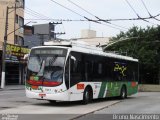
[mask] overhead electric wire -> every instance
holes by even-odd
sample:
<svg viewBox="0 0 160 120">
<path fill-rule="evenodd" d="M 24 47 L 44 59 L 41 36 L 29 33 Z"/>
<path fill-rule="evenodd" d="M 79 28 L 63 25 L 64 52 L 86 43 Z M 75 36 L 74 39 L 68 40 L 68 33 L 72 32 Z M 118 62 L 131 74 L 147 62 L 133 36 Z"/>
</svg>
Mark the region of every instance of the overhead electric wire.
<svg viewBox="0 0 160 120">
<path fill-rule="evenodd" d="M 141 17 L 141 19 L 137 18 L 131 18 L 125 19 L 121 18 L 120 20 L 120 18 L 114 19 L 108 19 L 94 20 L 92 21 L 132 21 L 135 20 L 133 21 L 138 20 L 145 19 L 143 20 L 147 19 L 145 20 L 150 19 L 152 19 L 154 17 L 155 18 L 159 16 L 160 16 L 160 14 L 156 14 L 158 15 L 154 15 L 153 17 Z M 84 22 L 89 20 L 84 19 L 86 20 L 82 19 L 59 19 L 45 18 L 41 18 L 37 19 L 39 18 L 32 19 L 34 18 L 30 19 L 29 18 L 24 20 L 41 20 L 52 21 L 50 20 L 55 21 L 65 21 L 69 22 L 72 21 L 70 22 L 75 21 L 83 21 L 81 22 L 85 21 Z M 38 16 L 34 14 L 34 15 L 31 15 L 33 14 L 34 13 L 30 14 L 32 13 L 29 13 L 29 10 L 28 13 L 26 13 L 32 16 L 34 16 Z M 0 18 L 1 19 L 7 19 L 5 18 Z M 13 18 L 7 18 L 10 19 L 15 19 Z"/>
<path fill-rule="evenodd" d="M 31 12 L 27 10 L 23 10 L 24 12 L 25 13 L 35 18 L 43 19 L 47 19 L 46 18 L 42 18 L 41 16 Z"/>
<path fill-rule="evenodd" d="M 133 7 L 132 6 L 128 1 L 129 0 L 125 0 L 130 7 L 136 15 L 140 18 L 140 17 Z"/>
<path fill-rule="evenodd" d="M 143 0 L 141 0 L 142 3 L 146 10 L 150 16 L 152 18 L 158 21 L 160 21 L 160 20 L 153 16 L 152 15 L 149 11 Z"/>
<path fill-rule="evenodd" d="M 46 17 L 42 15 L 28 9 L 25 9 L 24 12 L 26 12 L 26 13 L 36 17 L 46 19 L 51 19 L 48 17 Z"/>
<path fill-rule="evenodd" d="M 151 13 L 150 13 L 145 4 L 143 0 L 141 0 L 142 3 L 145 8 L 150 16 L 152 17 Z"/>
<path fill-rule="evenodd" d="M 69 8 L 68 8 L 61 4 L 53 0 L 49 0 L 60 6 L 76 14 L 82 17 L 84 17 L 84 16 L 76 12 Z"/>
<path fill-rule="evenodd" d="M 69 8 L 68 8 L 61 4 L 53 0 L 49 0 L 64 8 L 82 17 L 89 21 L 90 21 L 98 23 L 98 21 L 92 20 L 76 12 Z"/>
<path fill-rule="evenodd" d="M 29 8 L 25 7 L 28 11 L 32 11 L 31 12 L 40 16 L 44 18 L 53 19 L 49 17 L 35 11 Z"/>
<path fill-rule="evenodd" d="M 118 27 L 126 29 L 128 29 L 128 28 L 118 25 L 111 23 L 107 21 L 103 21 L 103 20 L 98 17 L 87 10 L 86 10 L 82 7 L 73 2 L 74 1 L 68 0 L 71 4 L 73 4 L 79 8 L 86 12 L 92 16 L 93 16 L 99 20 L 102 20 L 102 22 L 104 22 L 115 26 Z"/>
<path fill-rule="evenodd" d="M 78 13 L 69 8 L 65 7 L 65 6 L 53 0 L 49 0 L 64 8 L 82 17 L 89 21 L 93 22 L 104 25 L 105 24 L 103 24 L 100 22 L 96 20 L 89 19 L 89 18 Z M 114 26 L 114 28 L 115 28 L 115 27 Z"/>
<path fill-rule="evenodd" d="M 137 16 L 138 18 L 148 23 L 155 25 L 158 25 L 156 24 L 151 22 L 140 17 L 139 15 L 129 2 L 128 0 L 125 0 L 130 7 Z"/>
<path fill-rule="evenodd" d="M 86 12 L 92 16 L 97 17 L 95 15 L 88 11 L 83 8 L 72 1 L 70 0 L 68 0 L 68 1 L 76 6 Z"/>
<path fill-rule="evenodd" d="M 37 18 L 37 17 L 40 18 L 39 20 L 53 21 L 53 19 L 47 16 L 43 15 L 43 14 L 37 12 L 29 8 L 25 7 L 26 8 L 24 12 L 30 15 L 33 16 Z M 38 20 L 38 19 L 34 19 L 34 20 Z M 33 20 L 33 19 L 30 19 L 30 20 Z M 27 20 L 26 18 L 25 20 Z M 59 27 L 61 29 L 60 27 Z M 29 19 L 28 19 L 29 20 Z M 62 24 L 63 24 L 63 23 Z"/>
</svg>

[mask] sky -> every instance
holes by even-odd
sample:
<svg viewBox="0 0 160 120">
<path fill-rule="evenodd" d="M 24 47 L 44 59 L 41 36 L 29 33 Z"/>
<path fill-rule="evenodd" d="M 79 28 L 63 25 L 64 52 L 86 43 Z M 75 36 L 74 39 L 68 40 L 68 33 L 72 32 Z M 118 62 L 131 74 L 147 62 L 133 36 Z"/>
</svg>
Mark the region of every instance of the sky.
<svg viewBox="0 0 160 120">
<path fill-rule="evenodd" d="M 145 17 L 149 17 L 149 15 L 147 11 L 148 10 L 151 15 L 154 16 L 160 14 L 160 0 L 26 0 L 25 7 L 25 23 L 29 22 L 27 21 L 31 21 L 38 22 L 35 24 L 42 24 L 52 22 L 58 22 L 53 20 L 56 20 L 54 19 L 75 20 L 86 20 L 84 16 L 88 18 L 93 20 L 97 20 L 96 15 L 98 18 L 105 19 L 120 19 L 137 18 L 137 13 L 141 18 Z M 69 22 L 63 21 L 61 25 L 56 25 L 56 32 L 64 32 L 67 34 L 59 36 L 59 38 L 68 39 L 81 37 L 81 30 L 85 29 L 89 29 L 94 30 L 97 32 L 97 37 L 111 37 L 115 36 L 121 32 L 119 31 L 126 31 L 130 28 L 134 26 L 139 26 L 143 28 L 147 26 L 155 26 L 160 25 L 160 21 L 153 19 L 148 19 L 149 23 L 141 20 L 135 21 L 111 21 L 111 24 L 105 23 L 106 22 L 101 22 L 101 24 L 89 21 L 75 21 Z M 54 2 L 56 2 L 66 7 L 65 8 L 57 4 Z M 77 5 L 84 9 L 81 9 L 76 6 Z M 156 18 L 160 20 L 160 15 Z M 29 24 L 33 26 L 33 23 Z M 74 2 L 76 5 L 72 3 Z M 71 10 L 65 9 L 67 8 Z"/>
</svg>

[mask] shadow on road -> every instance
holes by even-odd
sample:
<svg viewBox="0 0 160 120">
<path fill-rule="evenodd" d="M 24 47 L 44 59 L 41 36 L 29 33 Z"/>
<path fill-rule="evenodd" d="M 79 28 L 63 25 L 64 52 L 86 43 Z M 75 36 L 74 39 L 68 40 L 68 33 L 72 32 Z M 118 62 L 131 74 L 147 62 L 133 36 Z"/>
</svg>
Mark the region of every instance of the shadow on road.
<svg viewBox="0 0 160 120">
<path fill-rule="evenodd" d="M 65 107 L 69 107 L 83 105 L 81 101 L 77 101 L 67 102 L 58 101 L 54 103 L 49 103 L 51 102 L 47 101 L 44 103 L 37 103 L 33 104 L 36 105 L 40 106 L 38 105 L 43 106 L 50 106 Z M 88 104 L 93 104 L 103 102 L 110 101 L 114 101 L 121 100 L 117 97 L 112 97 L 110 98 L 101 98 L 93 100 L 92 101 L 91 103 Z M 42 101 L 41 99 L 40 101 Z"/>
</svg>

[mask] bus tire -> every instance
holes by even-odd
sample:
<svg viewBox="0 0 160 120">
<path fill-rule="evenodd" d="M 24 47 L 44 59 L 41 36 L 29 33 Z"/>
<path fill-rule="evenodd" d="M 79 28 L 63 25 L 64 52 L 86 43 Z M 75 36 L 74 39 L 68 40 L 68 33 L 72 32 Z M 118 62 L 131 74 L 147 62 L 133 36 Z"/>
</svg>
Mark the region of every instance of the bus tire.
<svg viewBox="0 0 160 120">
<path fill-rule="evenodd" d="M 87 104 L 92 100 L 92 95 L 93 97 L 92 93 L 93 95 L 92 90 L 88 89 L 90 88 L 88 87 L 84 90 L 83 97 L 82 104 L 86 105 Z"/>
<path fill-rule="evenodd" d="M 125 86 L 122 86 L 120 93 L 120 99 L 124 99 L 127 98 L 127 90 Z"/>
</svg>

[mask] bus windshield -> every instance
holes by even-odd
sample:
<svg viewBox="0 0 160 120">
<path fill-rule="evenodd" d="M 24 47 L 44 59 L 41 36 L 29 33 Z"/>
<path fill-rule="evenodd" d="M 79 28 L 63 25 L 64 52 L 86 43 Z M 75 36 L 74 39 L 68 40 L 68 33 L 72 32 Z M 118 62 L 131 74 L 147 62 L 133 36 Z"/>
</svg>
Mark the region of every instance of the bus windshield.
<svg viewBox="0 0 160 120">
<path fill-rule="evenodd" d="M 66 50 L 60 49 L 35 49 L 35 50 L 33 49 L 30 54 L 29 61 L 28 60 L 27 75 L 27 79 L 29 84 L 36 85 L 52 86 L 61 84 L 63 80 L 63 72 L 66 55 Z"/>
</svg>

